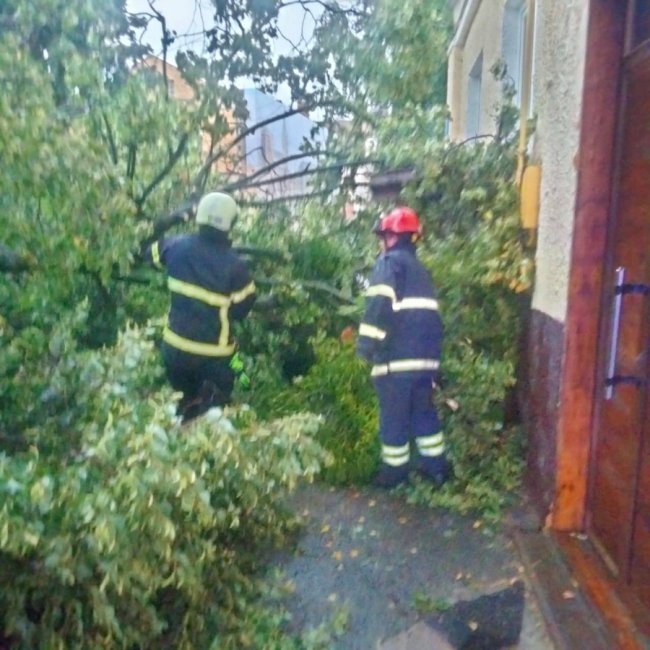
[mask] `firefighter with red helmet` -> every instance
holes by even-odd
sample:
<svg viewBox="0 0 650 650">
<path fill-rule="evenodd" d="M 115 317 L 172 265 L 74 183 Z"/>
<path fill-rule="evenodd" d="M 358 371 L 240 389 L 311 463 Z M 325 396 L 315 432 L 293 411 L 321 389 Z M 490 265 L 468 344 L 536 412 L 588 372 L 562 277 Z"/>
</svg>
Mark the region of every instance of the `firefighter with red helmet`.
<svg viewBox="0 0 650 650">
<path fill-rule="evenodd" d="M 396 486 L 408 478 L 411 446 L 413 442 L 417 470 L 437 485 L 444 483 L 451 472 L 445 453 L 445 444 L 437 412 L 433 402 L 433 386 L 438 374 L 443 331 L 435 290 L 429 272 L 416 256 L 416 242 L 423 235 L 420 221 L 415 211 L 407 207 L 396 207 L 381 218 L 374 231 L 380 239 L 382 251 L 374 265 L 366 295 L 366 307 L 357 342 L 357 354 L 372 364 L 371 376 L 378 397 L 380 413 L 381 466 L 373 481 L 376 486 L 388 488 Z"/>
</svg>

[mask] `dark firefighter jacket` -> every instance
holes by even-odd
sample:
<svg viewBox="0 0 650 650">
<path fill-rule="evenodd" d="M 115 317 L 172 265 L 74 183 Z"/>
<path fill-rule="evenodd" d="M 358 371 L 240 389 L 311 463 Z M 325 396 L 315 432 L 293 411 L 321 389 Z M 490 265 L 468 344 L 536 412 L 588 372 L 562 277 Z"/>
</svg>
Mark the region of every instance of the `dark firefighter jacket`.
<svg viewBox="0 0 650 650">
<path fill-rule="evenodd" d="M 171 295 L 171 306 L 163 337 L 164 341 L 171 346 L 188 353 L 208 357 L 229 357 L 234 353 L 235 347 L 231 332 L 231 322 L 244 318 L 251 308 L 255 299 L 255 287 L 245 263 L 232 251 L 230 242 L 224 234 L 208 227 L 202 227 L 199 233 L 179 236 L 161 240 L 153 244 L 145 254 L 156 267 L 167 269 L 167 282 Z"/>
<path fill-rule="evenodd" d="M 375 264 L 366 294 L 366 311 L 360 327 L 357 348 L 358 354 L 373 364 L 371 375 L 375 377 L 394 373 L 415 372 L 436 372 L 439 366 L 443 329 L 434 288 L 428 271 L 416 256 L 414 243 L 400 242 L 379 256 Z"/>
</svg>

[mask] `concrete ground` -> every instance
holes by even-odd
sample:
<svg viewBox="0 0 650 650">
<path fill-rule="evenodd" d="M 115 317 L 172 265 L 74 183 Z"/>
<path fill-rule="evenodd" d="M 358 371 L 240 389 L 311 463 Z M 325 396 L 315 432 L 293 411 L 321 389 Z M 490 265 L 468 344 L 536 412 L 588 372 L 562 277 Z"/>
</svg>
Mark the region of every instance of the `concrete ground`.
<svg viewBox="0 0 650 650">
<path fill-rule="evenodd" d="M 301 630 L 329 621 L 346 621 L 333 646 L 333 650 L 370 650 L 390 647 L 392 639 L 456 603 L 501 591 L 523 580 L 525 597 L 519 642 L 512 647 L 524 650 L 550 650 L 554 649 L 513 543 L 506 530 L 488 531 L 479 520 L 444 511 L 409 505 L 401 496 L 374 489 L 336 489 L 314 485 L 302 487 L 292 498 L 291 507 L 304 518 L 305 527 L 294 552 L 277 558 L 276 562 L 296 588 L 286 604 L 292 615 L 292 629 Z"/>
</svg>

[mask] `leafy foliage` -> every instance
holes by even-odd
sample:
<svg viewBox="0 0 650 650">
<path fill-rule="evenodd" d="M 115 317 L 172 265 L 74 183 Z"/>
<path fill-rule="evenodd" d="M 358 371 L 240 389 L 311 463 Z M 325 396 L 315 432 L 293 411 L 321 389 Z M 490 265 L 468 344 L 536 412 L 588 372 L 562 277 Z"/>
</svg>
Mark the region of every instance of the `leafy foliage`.
<svg viewBox="0 0 650 650">
<path fill-rule="evenodd" d="M 504 122 L 496 140 L 477 146 L 450 145 L 443 140 L 445 111 L 435 104 L 443 98 L 449 14 L 444 0 L 320 3 L 321 13 L 310 11 L 314 33 L 279 58 L 270 50 L 284 3 L 214 1 L 213 27 L 206 25 L 206 51 L 181 49 L 176 62 L 196 94 L 193 102 L 171 102 L 164 77 L 133 67 L 143 52 L 134 31 L 161 14 L 127 15 L 122 1 L 36 0 L 27 4 L 11 1 L 0 5 L 0 144 L 4 161 L 0 187 L 0 244 L 21 255 L 25 273 L 3 273 L 0 289 L 0 603 L 3 628 L 16 647 L 116 647 L 331 648 L 331 637 L 321 628 L 296 639 L 283 633 L 284 614 L 264 603 L 269 594 L 255 576 L 267 547 L 281 543 L 294 525 L 280 504 L 283 493 L 320 472 L 331 482 L 366 481 L 378 461 L 375 396 L 364 368 L 340 333 L 360 318 L 363 277 L 373 263 L 375 207 L 362 207 L 351 221 L 343 209 L 356 181 L 335 166 L 313 177 L 314 200 L 245 211 L 236 236 L 277 254 L 249 260 L 267 305 L 236 332 L 253 378 L 252 409 L 234 408 L 224 418 L 179 429 L 155 348 L 166 303 L 163 279 L 138 267 L 136 250 L 157 224 L 154 216 L 167 215 L 206 187 L 230 181 L 240 152 L 233 142 L 245 111 L 236 80 L 245 74 L 266 91 L 288 85 L 293 101 L 322 106 L 323 120 L 345 115 L 349 126 L 329 129 L 328 155 L 357 171 L 371 157 L 377 169 L 413 168 L 414 181 L 401 196 L 421 212 L 429 236 L 420 252 L 439 285 L 447 333 L 440 404 L 457 479 L 439 494 L 417 485 L 410 498 L 462 508 L 497 509 L 518 479 L 521 439 L 503 407 L 514 382 L 519 317 L 532 268 L 518 238 L 512 170 L 513 152 Z M 164 33 L 165 48 L 177 35 Z"/>
<path fill-rule="evenodd" d="M 321 414 L 325 419 L 317 434 L 317 439 L 332 455 L 334 462 L 323 470 L 322 475 L 324 479 L 336 484 L 367 481 L 377 468 L 379 455 L 379 441 L 376 433 L 378 424 L 376 399 L 368 377 L 368 369 L 365 363 L 356 358 L 354 347 L 351 343 L 340 343 L 337 339 L 323 338 L 316 342 L 317 359 L 306 375 L 295 378 L 292 384 L 276 395 L 271 404 L 271 413 L 291 413 L 306 409 Z"/>
<path fill-rule="evenodd" d="M 236 638 L 241 631 L 240 617 L 256 588 L 250 577 L 263 548 L 281 542 L 291 523 L 277 496 L 294 487 L 301 477 L 313 477 L 327 457 L 312 439 L 319 419 L 300 415 L 262 424 L 254 421 L 237 430 L 226 417 L 211 421 L 206 419 L 180 430 L 168 392 L 152 393 L 150 369 L 155 365 L 154 349 L 148 333 L 133 329 L 124 331 L 113 350 L 73 353 L 69 339 L 59 344 L 68 351 L 53 374 L 51 390 L 77 388 L 73 398 L 51 423 L 41 421 L 36 440 L 25 453 L 0 457 L 0 548 L 3 586 L 1 603 L 5 631 L 23 647 L 79 647 L 150 646 L 158 639 L 177 647 L 207 647 L 218 639 Z M 47 441 L 59 447 L 56 454 L 48 448 Z M 62 430 L 61 421 L 68 422 L 68 432 Z"/>
</svg>

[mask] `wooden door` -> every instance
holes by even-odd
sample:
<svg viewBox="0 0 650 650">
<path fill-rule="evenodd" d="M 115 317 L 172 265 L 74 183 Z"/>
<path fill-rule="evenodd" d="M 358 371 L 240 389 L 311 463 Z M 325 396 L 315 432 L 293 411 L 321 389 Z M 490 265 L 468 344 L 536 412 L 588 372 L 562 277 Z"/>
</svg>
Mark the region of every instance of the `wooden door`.
<svg viewBox="0 0 650 650">
<path fill-rule="evenodd" d="M 631 1 L 626 53 L 623 63 L 622 100 L 620 110 L 615 189 L 608 241 L 609 254 L 606 272 L 607 283 L 599 360 L 601 364 L 597 399 L 588 514 L 588 523 L 590 535 L 626 596 L 632 598 L 650 616 L 650 359 L 650 0 Z"/>
</svg>

